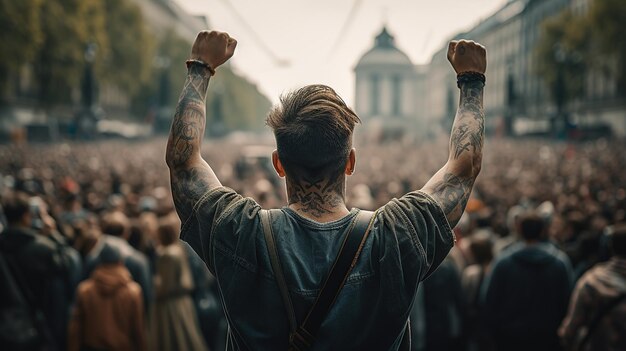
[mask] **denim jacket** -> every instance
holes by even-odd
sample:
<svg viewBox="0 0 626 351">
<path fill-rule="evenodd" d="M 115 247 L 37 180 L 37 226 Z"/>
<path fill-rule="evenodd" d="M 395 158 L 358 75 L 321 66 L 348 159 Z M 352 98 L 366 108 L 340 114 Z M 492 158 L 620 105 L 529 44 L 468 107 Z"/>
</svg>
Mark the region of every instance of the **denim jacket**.
<svg viewBox="0 0 626 351">
<path fill-rule="evenodd" d="M 311 350 L 397 350 L 416 294 L 418 284 L 436 269 L 454 244 L 454 236 L 440 206 L 427 194 L 417 191 L 392 200 L 377 211 L 375 220 L 358 261 L 322 325 Z M 252 199 L 242 197 L 231 189 L 220 187 L 208 192 L 197 202 L 191 215 L 183 224 L 181 236 L 203 259 L 217 280 L 224 309 L 229 325 L 228 350 L 286 350 L 288 346 L 289 323 L 271 266 L 259 215 L 260 206 Z M 286 207 L 272 216 L 272 226 L 276 239 L 278 251 L 298 323 L 302 322 L 319 292 L 320 287 L 337 255 L 342 239 L 359 210 L 354 208 L 346 217 L 327 223 L 320 223 L 307 219 Z"/>
</svg>

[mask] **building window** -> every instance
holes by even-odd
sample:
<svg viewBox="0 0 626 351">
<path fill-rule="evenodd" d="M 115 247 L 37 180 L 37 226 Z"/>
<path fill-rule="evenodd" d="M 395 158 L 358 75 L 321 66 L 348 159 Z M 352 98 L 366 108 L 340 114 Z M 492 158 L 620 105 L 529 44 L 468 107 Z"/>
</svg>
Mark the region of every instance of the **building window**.
<svg viewBox="0 0 626 351">
<path fill-rule="evenodd" d="M 402 79 L 400 76 L 397 75 L 392 77 L 392 116 L 401 116 L 402 114 L 401 98 L 402 94 L 402 85 L 401 87 Z"/>
<path fill-rule="evenodd" d="M 380 96 L 380 77 L 375 74 L 371 76 L 371 81 L 370 104 L 370 110 L 372 115 L 378 115 L 380 112 L 380 106 L 379 102 Z"/>
</svg>

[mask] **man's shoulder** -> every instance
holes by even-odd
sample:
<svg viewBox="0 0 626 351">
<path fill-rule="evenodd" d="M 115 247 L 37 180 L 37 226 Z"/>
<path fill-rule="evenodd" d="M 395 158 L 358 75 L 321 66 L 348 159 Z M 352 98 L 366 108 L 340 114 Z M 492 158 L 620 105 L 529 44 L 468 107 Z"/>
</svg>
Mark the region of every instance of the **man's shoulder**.
<svg viewBox="0 0 626 351">
<path fill-rule="evenodd" d="M 52 240 L 31 230 L 25 229 L 13 230 L 2 234 L 2 251 L 11 254 L 16 254 L 17 260 L 24 263 L 26 268 L 35 268 L 38 270 L 47 270 L 55 267 L 59 264 L 55 258 L 58 251 L 58 245 Z"/>
<path fill-rule="evenodd" d="M 1 233 L 2 244 L 6 246 L 7 249 L 12 250 L 17 250 L 29 247 L 37 247 L 43 249 L 48 249 L 52 250 L 56 247 L 56 243 L 51 239 L 39 234 L 28 228 L 10 228 Z"/>
<path fill-rule="evenodd" d="M 95 291 L 95 287 L 96 288 L 94 279 L 90 278 L 89 278 L 79 283 L 79 284 L 77 288 L 77 294 L 79 297 L 83 297 L 89 294 L 94 291 Z"/>
<path fill-rule="evenodd" d="M 579 280 L 578 286 L 579 285 L 598 286 L 606 288 L 615 284 L 619 286 L 626 286 L 626 277 L 620 275 L 613 271 L 611 266 L 611 262 L 609 261 L 605 262 L 598 263 L 591 268 L 583 274 Z"/>
<path fill-rule="evenodd" d="M 555 269 L 568 271 L 572 269 L 568 256 L 552 243 L 546 242 L 542 243 L 532 244 L 519 243 L 503 252 L 494 262 L 494 268 L 508 268 L 513 269 L 520 266 L 531 267 L 543 267 L 543 269 Z"/>
<path fill-rule="evenodd" d="M 209 190 L 194 204 L 192 215 L 183 222 L 183 231 L 188 227 L 190 218 L 196 215 L 196 221 L 203 222 L 209 221 L 212 226 L 218 226 L 225 223 L 241 224 L 247 220 L 253 219 L 257 214 L 261 207 L 253 198 L 243 196 L 234 190 L 224 186 L 219 186 Z"/>
<path fill-rule="evenodd" d="M 104 235 L 104 245 L 109 245 L 120 251 L 121 254 L 125 262 L 129 263 L 128 262 L 141 265 L 149 265 L 148 260 L 146 256 L 141 252 L 137 250 L 133 247 L 125 240 L 121 238 L 113 236 L 108 235 Z"/>
<path fill-rule="evenodd" d="M 130 298 L 137 299 L 141 299 L 143 295 L 142 294 L 142 289 L 140 285 L 136 282 L 131 280 L 131 281 L 127 282 L 124 288 L 127 293 L 130 297 Z"/>
</svg>

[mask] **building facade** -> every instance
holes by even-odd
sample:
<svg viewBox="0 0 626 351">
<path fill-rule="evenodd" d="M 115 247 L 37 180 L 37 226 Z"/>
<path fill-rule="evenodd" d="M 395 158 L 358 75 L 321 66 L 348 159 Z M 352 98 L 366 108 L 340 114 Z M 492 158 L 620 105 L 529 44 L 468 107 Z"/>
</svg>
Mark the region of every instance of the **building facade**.
<svg viewBox="0 0 626 351">
<path fill-rule="evenodd" d="M 419 123 L 422 111 L 417 108 L 423 103 L 417 99 L 424 96 L 421 85 L 426 77 L 423 67 L 415 66 L 407 55 L 396 46 L 395 39 L 384 26 L 381 31 L 375 38 L 374 46 L 361 57 L 354 69 L 355 75 L 355 110 L 366 126 L 379 125 L 389 128 L 402 128 Z"/>
<path fill-rule="evenodd" d="M 455 35 L 452 39 L 468 39 L 480 42 L 487 47 L 488 61 L 486 76 L 485 99 L 486 126 L 490 132 L 505 135 L 545 132 L 550 129 L 557 113 L 551 90 L 537 72 L 537 45 L 543 36 L 543 22 L 571 9 L 573 15 L 587 15 L 593 0 L 510 0 L 503 7 L 468 31 Z M 616 135 L 626 135 L 626 101 L 618 96 L 615 78 L 604 67 L 614 65 L 614 58 L 597 58 L 603 64 L 588 66 L 583 97 L 568 103 L 566 109 L 574 123 L 583 128 L 594 128 L 599 125 L 609 126 Z M 417 108 L 427 112 L 426 120 L 443 121 L 445 131 L 451 124 L 457 107 L 459 95 L 454 74 L 447 60 L 447 42 L 443 47 L 435 53 L 427 66 L 428 96 L 423 105 Z"/>
<path fill-rule="evenodd" d="M 489 131 L 499 134 L 513 134 L 516 130 L 538 128 L 542 126 L 516 125 L 516 120 L 543 116 L 549 111 L 546 105 L 550 100 L 549 94 L 543 84 L 540 77 L 535 74 L 534 62 L 535 46 L 539 38 L 542 21 L 557 13 L 567 5 L 567 0 L 512 0 L 490 16 L 468 31 L 457 34 L 451 40 L 467 39 L 479 42 L 487 47 L 488 59 L 484 103 L 487 120 L 486 126 Z M 458 104 L 459 94 L 454 73 L 447 60 L 447 43 L 432 57 L 428 71 L 429 90 L 428 109 L 431 119 L 445 121 L 446 130 L 451 124 Z"/>
</svg>

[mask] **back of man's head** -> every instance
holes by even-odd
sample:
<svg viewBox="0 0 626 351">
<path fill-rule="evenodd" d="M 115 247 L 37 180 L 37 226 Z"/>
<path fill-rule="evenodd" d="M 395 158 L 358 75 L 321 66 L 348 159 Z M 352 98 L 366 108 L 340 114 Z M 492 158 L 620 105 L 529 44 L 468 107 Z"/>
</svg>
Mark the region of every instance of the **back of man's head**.
<svg viewBox="0 0 626 351">
<path fill-rule="evenodd" d="M 476 263 L 482 265 L 488 264 L 492 261 L 493 257 L 493 242 L 491 237 L 488 233 L 483 231 L 474 234 L 470 239 L 470 245 L 469 247 L 472 254 Z"/>
<path fill-rule="evenodd" d="M 610 244 L 614 255 L 619 257 L 626 258 L 626 223 L 620 223 L 613 226 L 612 234 L 610 237 Z"/>
<path fill-rule="evenodd" d="M 104 245 L 100 253 L 100 260 L 102 264 L 118 264 L 122 262 L 122 256 L 120 250 L 116 247 L 109 245 Z"/>
<path fill-rule="evenodd" d="M 171 221 L 166 220 L 162 220 L 159 224 L 158 231 L 157 229 L 158 236 L 160 243 L 164 246 L 168 246 L 173 244 L 178 241 L 179 233 L 178 227 Z"/>
<path fill-rule="evenodd" d="M 119 211 L 115 211 L 106 214 L 103 216 L 101 222 L 102 232 L 106 234 L 127 239 L 130 233 L 130 223 L 127 216 L 123 213 Z"/>
<path fill-rule="evenodd" d="M 24 193 L 20 192 L 16 192 L 6 196 L 2 201 L 2 205 L 7 221 L 9 225 L 14 225 L 19 224 L 24 220 L 24 216 L 30 213 L 30 198 Z"/>
<path fill-rule="evenodd" d="M 546 223 L 544 219 L 540 217 L 537 213 L 532 211 L 524 214 L 520 219 L 520 234 L 522 238 L 526 241 L 537 241 L 543 239 L 545 233 L 546 227 Z"/>
<path fill-rule="evenodd" d="M 303 177 L 328 178 L 339 175 L 344 170 L 352 145 L 352 135 L 355 125 L 360 122 L 358 117 L 335 92 L 332 88 L 324 85 L 310 85 L 284 95 L 280 99 L 280 104 L 273 108 L 269 114 L 266 122 L 273 130 L 276 139 L 278 156 L 288 176 L 296 178 Z"/>
</svg>

